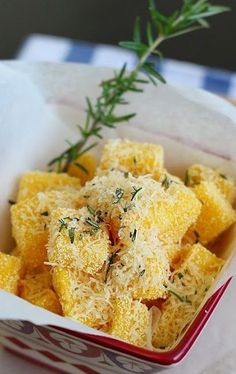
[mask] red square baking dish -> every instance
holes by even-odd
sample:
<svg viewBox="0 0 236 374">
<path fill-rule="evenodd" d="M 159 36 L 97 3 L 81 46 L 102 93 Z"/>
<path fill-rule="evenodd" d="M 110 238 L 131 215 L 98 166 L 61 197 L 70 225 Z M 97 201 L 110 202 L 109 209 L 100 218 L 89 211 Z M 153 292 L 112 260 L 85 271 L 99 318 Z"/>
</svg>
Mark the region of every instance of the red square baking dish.
<svg viewBox="0 0 236 374">
<path fill-rule="evenodd" d="M 22 356 L 26 359 L 63 372 L 70 373 L 86 373 L 90 374 L 103 373 L 156 373 L 180 362 L 190 350 L 195 341 L 214 311 L 221 298 L 231 281 L 230 279 L 214 293 L 205 304 L 177 346 L 172 350 L 168 352 L 153 352 L 145 349 L 139 348 L 125 342 L 107 337 L 81 333 L 58 327 L 49 325 L 42 326 L 36 325 L 28 321 L 4 320 L 0 320 L 0 342 L 11 351 Z"/>
<path fill-rule="evenodd" d="M 227 263 L 217 281 L 208 292 L 206 297 L 194 319 L 171 351 L 153 351 L 140 348 L 78 324 L 74 329 L 65 318 L 56 319 L 52 313 L 45 311 L 3 291 L 0 292 L 0 341 L 6 348 L 31 360 L 42 364 L 59 371 L 70 373 L 155 373 L 180 362 L 188 353 L 214 311 L 219 301 L 232 284 L 232 277 L 234 270 L 235 229 L 233 227 L 223 238 L 221 248 L 223 257 Z M 13 198 L 18 178 L 26 169 L 44 169 L 47 162 L 51 157 L 64 147 L 64 139 L 75 134 L 73 124 L 83 118 L 84 96 L 96 96 L 98 83 L 110 74 L 110 70 L 79 65 L 34 63 L 15 63 L 9 62 L 1 65 L 0 75 L 5 74 L 4 96 L 0 86 L 0 97 L 3 101 L 5 110 L 1 115 L 0 142 L 2 157 L 1 163 L 2 176 L 4 181 L 0 198 L 1 214 L 2 219 L 0 228 L 1 246 L 4 251 L 11 249 L 8 199 Z M 183 170 L 190 164 L 197 161 L 213 167 L 222 166 L 227 171 L 236 176 L 236 153 L 234 143 L 236 132 L 236 110 L 229 104 L 218 98 L 204 92 L 161 85 L 158 89 L 150 86 L 140 98 L 134 95 L 130 97 L 132 110 L 138 110 L 138 117 L 128 125 L 121 125 L 116 132 L 104 133 L 104 137 L 119 137 L 163 144 L 167 156 L 166 167 L 172 172 L 183 177 Z M 6 169 L 3 159 L 10 160 Z M 25 123 L 22 128 L 18 123 Z M 5 139 L 9 139 L 6 145 Z"/>
</svg>

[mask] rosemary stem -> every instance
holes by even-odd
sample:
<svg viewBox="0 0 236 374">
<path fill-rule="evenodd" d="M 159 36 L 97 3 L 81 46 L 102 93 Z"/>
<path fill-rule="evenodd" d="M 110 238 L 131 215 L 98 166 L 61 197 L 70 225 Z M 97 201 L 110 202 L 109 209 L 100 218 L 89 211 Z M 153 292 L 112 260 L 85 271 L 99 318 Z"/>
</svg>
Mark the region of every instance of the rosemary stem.
<svg viewBox="0 0 236 374">
<path fill-rule="evenodd" d="M 145 53 L 141 58 L 139 62 L 133 71 L 133 74 L 136 75 L 142 67 L 143 65 L 151 54 L 152 54 L 159 45 L 163 42 L 165 38 L 162 36 L 158 36 L 156 39 L 150 46 Z"/>
</svg>

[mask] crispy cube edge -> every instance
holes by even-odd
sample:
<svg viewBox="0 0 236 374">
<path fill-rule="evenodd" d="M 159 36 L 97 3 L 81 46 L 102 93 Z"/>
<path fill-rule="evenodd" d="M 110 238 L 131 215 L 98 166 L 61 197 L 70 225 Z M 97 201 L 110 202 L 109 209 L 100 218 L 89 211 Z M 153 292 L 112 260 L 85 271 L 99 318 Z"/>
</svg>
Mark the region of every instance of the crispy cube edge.
<svg viewBox="0 0 236 374">
<path fill-rule="evenodd" d="M 131 299 L 123 297 L 115 300 L 114 305 L 114 314 L 112 324 L 110 331 L 111 335 L 131 343 L 142 347 L 146 346 L 147 342 L 147 338 L 149 323 L 149 315 L 148 308 L 143 304 L 138 301 L 134 301 Z"/>
<path fill-rule="evenodd" d="M 19 187 L 17 198 L 17 202 L 33 197 L 36 193 L 41 192 L 45 192 L 50 190 L 66 188 L 80 188 L 81 184 L 79 179 L 72 176 L 65 174 L 60 174 L 52 172 L 31 171 L 26 173 L 21 177 Z"/>
<path fill-rule="evenodd" d="M 21 261 L 19 258 L 0 252 L 0 289 L 2 289 L 9 292 L 14 294 L 18 294 L 18 290 L 19 282 L 21 276 L 22 266 Z"/>
<path fill-rule="evenodd" d="M 214 240 L 221 234 L 231 226 L 236 220 L 236 213 L 220 191 L 218 189 L 212 182 L 206 182 L 204 181 L 192 188 L 197 197 L 202 203 L 202 206 L 200 214 L 194 226 L 194 231 L 198 232 L 200 243 L 206 244 Z"/>
</svg>

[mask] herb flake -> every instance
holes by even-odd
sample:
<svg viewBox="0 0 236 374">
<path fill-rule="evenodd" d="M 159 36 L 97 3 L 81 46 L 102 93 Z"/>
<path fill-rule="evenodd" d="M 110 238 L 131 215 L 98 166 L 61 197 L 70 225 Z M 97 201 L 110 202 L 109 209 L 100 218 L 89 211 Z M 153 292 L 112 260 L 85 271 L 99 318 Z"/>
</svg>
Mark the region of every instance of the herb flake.
<svg viewBox="0 0 236 374">
<path fill-rule="evenodd" d="M 185 186 L 189 186 L 190 178 L 188 169 L 187 171 L 186 169 L 184 181 Z"/>
<path fill-rule="evenodd" d="M 169 292 L 179 299 L 179 301 L 190 304 L 191 304 L 193 303 L 189 300 L 188 300 L 187 296 L 180 296 L 179 294 L 172 290 L 169 290 Z"/>
<path fill-rule="evenodd" d="M 98 230 L 99 228 L 100 230 L 100 227 L 98 223 L 93 220 L 89 217 L 87 218 L 86 218 L 85 222 L 89 225 Z"/>
<path fill-rule="evenodd" d="M 112 203 L 114 204 L 118 204 L 123 196 L 124 194 L 124 190 L 121 188 L 117 188 L 115 192 L 115 196 L 116 198 L 114 202 Z"/>
<path fill-rule="evenodd" d="M 49 215 L 48 211 L 44 211 L 46 212 L 43 212 L 39 215 L 44 216 L 49 216 Z"/>
<path fill-rule="evenodd" d="M 166 175 L 165 175 L 164 179 L 161 184 L 165 191 L 168 189 L 173 181 Z"/>
<path fill-rule="evenodd" d="M 59 230 L 60 233 L 64 227 L 65 228 L 67 229 L 68 225 L 67 224 L 62 217 L 60 220 L 59 218 L 59 223 L 61 224 Z"/>
<path fill-rule="evenodd" d="M 142 190 L 142 187 L 138 187 L 138 188 L 134 186 L 133 187 L 134 191 L 132 192 L 131 193 L 131 197 L 132 195 L 131 200 L 132 202 L 136 196 L 138 192 Z"/>
<path fill-rule="evenodd" d="M 70 229 L 69 227 L 69 236 L 71 244 L 75 243 L 74 242 L 75 236 L 75 228 L 71 227 Z"/>
<path fill-rule="evenodd" d="M 146 270 L 144 269 L 139 273 L 139 277 L 142 277 L 145 273 Z"/>
<path fill-rule="evenodd" d="M 135 228 L 133 232 L 130 232 L 130 237 L 133 243 L 135 240 L 137 235 L 137 231 Z"/>
<path fill-rule="evenodd" d="M 95 216 L 96 212 L 93 208 L 88 205 L 87 208 L 87 209 L 92 216 Z"/>
<path fill-rule="evenodd" d="M 109 256 L 108 261 L 107 267 L 104 280 L 104 283 L 107 283 L 107 281 L 111 265 L 115 262 L 115 259 L 119 251 L 119 248 L 117 251 L 113 253 Z"/>
<path fill-rule="evenodd" d="M 227 180 L 228 180 L 227 176 L 224 174 L 220 173 L 219 176 L 224 179 Z"/>
<path fill-rule="evenodd" d="M 16 203 L 17 202 L 9 199 L 8 202 L 10 205 L 15 205 Z"/>
</svg>

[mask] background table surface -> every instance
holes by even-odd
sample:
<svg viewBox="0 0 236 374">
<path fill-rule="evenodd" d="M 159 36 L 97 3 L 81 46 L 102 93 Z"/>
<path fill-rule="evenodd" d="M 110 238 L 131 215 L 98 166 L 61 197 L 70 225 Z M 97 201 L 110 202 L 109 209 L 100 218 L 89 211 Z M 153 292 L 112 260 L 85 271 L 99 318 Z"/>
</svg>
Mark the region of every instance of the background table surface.
<svg viewBox="0 0 236 374">
<path fill-rule="evenodd" d="M 235 296 L 236 286 L 236 281 L 230 287 L 207 326 L 188 356 L 181 364 L 172 369 L 163 370 L 164 374 L 236 374 L 236 347 L 235 343 L 236 335 L 236 300 Z M 84 62 L 99 66 L 101 65 L 118 67 L 122 65 L 124 61 L 127 61 L 131 69 L 135 62 L 135 56 L 129 52 L 124 52 L 118 48 L 111 46 L 98 45 L 72 41 L 62 38 L 57 38 L 48 36 L 33 35 L 27 39 L 18 54 L 18 59 L 32 61 L 32 60 L 61 62 L 65 61 L 76 62 Z M 236 74 L 224 71 L 178 61 L 168 60 L 160 65 L 159 63 L 159 68 L 170 83 L 186 85 L 196 88 L 204 88 L 232 99 L 236 99 Z M 0 374 L 11 374 L 13 373 L 22 374 L 34 372 L 34 374 L 48 374 L 52 371 L 32 364 L 6 351 L 0 345 Z M 216 345 L 214 339 L 215 327 L 220 325 L 222 346 Z M 203 359 L 207 356 L 211 357 L 207 365 Z M 193 362 L 199 362 L 198 366 L 193 367 Z"/>
</svg>

